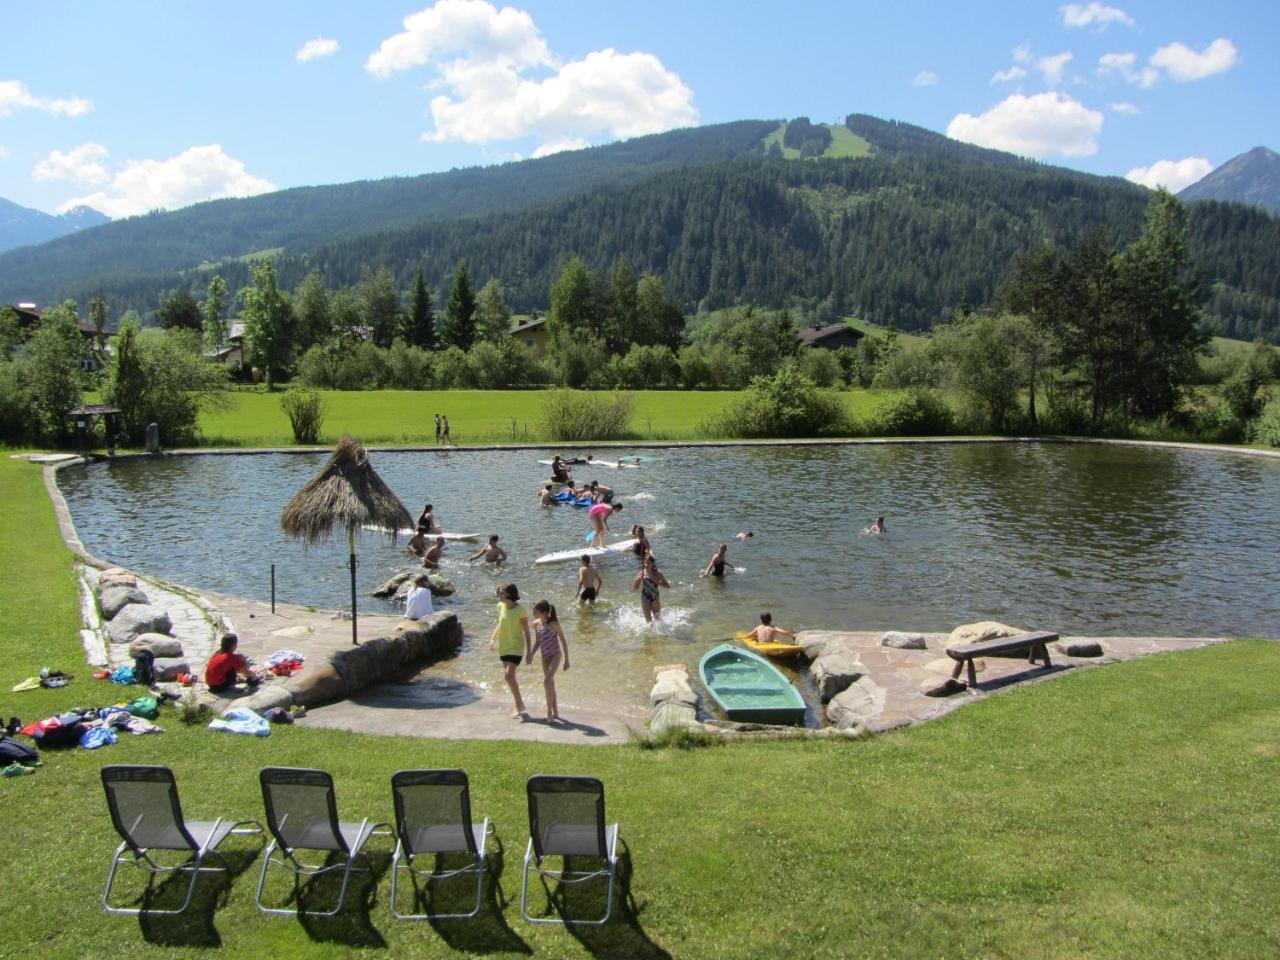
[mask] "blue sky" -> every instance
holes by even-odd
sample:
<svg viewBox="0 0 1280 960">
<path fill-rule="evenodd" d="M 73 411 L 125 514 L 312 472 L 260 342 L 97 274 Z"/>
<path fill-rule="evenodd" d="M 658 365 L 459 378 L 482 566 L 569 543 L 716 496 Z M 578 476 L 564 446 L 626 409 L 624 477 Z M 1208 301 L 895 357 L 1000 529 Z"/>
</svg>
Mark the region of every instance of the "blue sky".
<svg viewBox="0 0 1280 960">
<path fill-rule="evenodd" d="M 803 115 L 833 123 L 854 111 L 904 121 L 1078 169 L 1179 187 L 1257 144 L 1280 149 L 1280 2 L 1162 3 L 1113 0 L 1074 3 L 756 2 L 521 2 L 508 7 L 479 0 L 248 3 L 236 0 L 198 5 L 170 0 L 116 0 L 112 3 L 43 1 L 0 4 L 0 197 L 51 212 L 83 200 L 114 216 L 277 188 L 428 172 L 507 160 L 695 123 Z"/>
</svg>

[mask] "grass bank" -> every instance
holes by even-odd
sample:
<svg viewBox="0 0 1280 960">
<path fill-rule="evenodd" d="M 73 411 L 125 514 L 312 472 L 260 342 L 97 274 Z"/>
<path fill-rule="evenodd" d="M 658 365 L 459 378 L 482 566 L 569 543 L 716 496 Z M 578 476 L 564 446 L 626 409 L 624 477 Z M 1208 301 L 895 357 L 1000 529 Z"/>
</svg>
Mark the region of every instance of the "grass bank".
<svg viewBox="0 0 1280 960">
<path fill-rule="evenodd" d="M 263 741 L 184 726 L 171 711 L 161 715 L 164 735 L 125 739 L 101 751 L 50 753 L 35 776 L 3 780 L 0 957 L 186 956 L 218 944 L 225 957 L 520 955 L 732 958 L 794 956 L 961 957 L 1256 957 L 1280 955 L 1280 810 L 1273 798 L 1280 767 L 1279 644 L 1242 642 L 1078 673 L 974 705 L 926 726 L 857 742 L 797 741 L 677 750 L 418 740 L 282 727 Z M 344 817 L 391 818 L 388 778 L 396 768 L 458 765 L 471 773 L 475 812 L 494 818 L 504 857 L 497 883 L 508 905 L 490 906 L 480 921 L 430 925 L 392 921 L 385 906 L 389 880 L 382 876 L 370 905 L 329 923 L 263 917 L 252 906 L 257 860 L 233 858 L 240 873 L 226 889 L 204 885 L 187 920 L 145 922 L 102 914 L 97 903 L 114 839 L 98 779 L 99 767 L 108 762 L 164 763 L 175 769 L 189 818 L 262 816 L 255 771 L 266 765 L 322 766 L 334 774 Z M 123 692 L 88 679 L 79 652 L 74 582 L 36 466 L 0 458 L 0 522 L 24 535 L 10 538 L 0 578 L 0 700 L 4 715 L 36 719 L 68 707 L 109 701 Z M 525 833 L 524 780 L 538 772 L 590 773 L 606 780 L 610 815 L 622 823 L 630 900 L 617 923 L 601 930 L 534 928 L 521 921 L 516 903 Z M 9 687 L 45 664 L 78 674 L 65 689 L 9 694 Z"/>
<path fill-rule="evenodd" d="M 448 415 L 454 441 L 461 443 L 510 442 L 539 442 L 547 439 L 542 427 L 542 391 L 479 391 L 475 390 L 413 391 L 384 390 L 380 391 L 319 391 L 328 405 L 321 443 L 332 443 L 347 432 L 367 443 L 434 443 L 434 413 Z M 199 423 L 206 444 L 216 446 L 272 446 L 293 444 L 289 423 L 279 404 L 279 393 L 237 391 L 229 395 L 231 404 L 225 409 L 204 412 Z M 704 420 L 740 394 L 735 391 L 634 391 L 636 406 L 632 424 L 636 440 L 705 440 L 697 428 Z M 852 415 L 865 417 L 890 391 L 856 390 L 842 393 Z"/>
</svg>

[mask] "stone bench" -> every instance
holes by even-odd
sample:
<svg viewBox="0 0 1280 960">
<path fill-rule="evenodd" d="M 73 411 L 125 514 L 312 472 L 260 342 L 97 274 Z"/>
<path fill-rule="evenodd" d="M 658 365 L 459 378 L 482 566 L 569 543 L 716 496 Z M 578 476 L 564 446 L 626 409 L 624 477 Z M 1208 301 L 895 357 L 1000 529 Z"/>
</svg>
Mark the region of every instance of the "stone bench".
<svg viewBox="0 0 1280 960">
<path fill-rule="evenodd" d="M 974 660 L 979 657 L 1025 652 L 1030 663 L 1040 659 L 1045 667 L 1051 667 L 1047 644 L 1058 641 L 1058 634 L 1049 632 L 1032 632 L 1014 636 L 954 646 L 947 649 L 947 655 L 956 662 L 951 677 L 958 678 L 962 670 L 967 666 L 969 684 L 972 689 L 978 687 Z"/>
</svg>

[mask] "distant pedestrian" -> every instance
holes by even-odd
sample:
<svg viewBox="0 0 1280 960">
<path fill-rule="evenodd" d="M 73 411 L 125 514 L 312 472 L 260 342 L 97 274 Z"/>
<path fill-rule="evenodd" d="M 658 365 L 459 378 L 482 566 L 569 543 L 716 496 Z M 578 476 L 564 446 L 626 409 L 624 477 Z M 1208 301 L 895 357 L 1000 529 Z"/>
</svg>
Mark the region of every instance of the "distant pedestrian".
<svg viewBox="0 0 1280 960">
<path fill-rule="evenodd" d="M 437 412 L 434 416 L 435 434 L 435 442 L 438 446 L 441 442 L 442 436 L 442 428 L 441 415 Z"/>
<path fill-rule="evenodd" d="M 443 440 L 446 445 L 452 445 L 449 421 L 447 415 L 443 415 L 442 418 Z"/>
</svg>

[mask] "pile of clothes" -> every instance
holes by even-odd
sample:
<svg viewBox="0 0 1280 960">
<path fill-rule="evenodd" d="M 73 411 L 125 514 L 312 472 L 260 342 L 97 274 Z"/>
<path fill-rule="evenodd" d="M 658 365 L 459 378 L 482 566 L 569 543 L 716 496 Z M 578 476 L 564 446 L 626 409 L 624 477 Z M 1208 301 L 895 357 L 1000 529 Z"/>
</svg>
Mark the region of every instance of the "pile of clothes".
<svg viewBox="0 0 1280 960">
<path fill-rule="evenodd" d="M 52 670 L 47 667 L 43 667 L 38 676 L 28 677 L 12 687 L 11 692 L 22 692 L 44 688 L 52 689 L 64 686 L 74 679 L 72 675 L 59 670 Z"/>
<path fill-rule="evenodd" d="M 70 748 L 76 746 L 86 749 L 95 749 L 117 742 L 117 731 L 126 731 L 135 735 L 162 733 L 164 729 L 153 722 L 159 712 L 159 701 L 153 696 L 141 696 L 128 703 L 96 708 L 77 708 L 22 727 L 19 732 L 34 739 L 38 747 L 46 749 Z"/>
<path fill-rule="evenodd" d="M 265 666 L 274 674 L 278 676 L 287 677 L 302 669 L 306 658 L 304 654 L 294 650 L 284 649 L 275 652 L 266 659 Z"/>
</svg>

